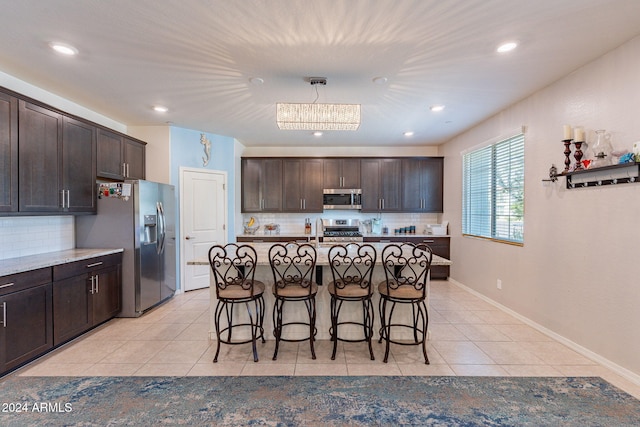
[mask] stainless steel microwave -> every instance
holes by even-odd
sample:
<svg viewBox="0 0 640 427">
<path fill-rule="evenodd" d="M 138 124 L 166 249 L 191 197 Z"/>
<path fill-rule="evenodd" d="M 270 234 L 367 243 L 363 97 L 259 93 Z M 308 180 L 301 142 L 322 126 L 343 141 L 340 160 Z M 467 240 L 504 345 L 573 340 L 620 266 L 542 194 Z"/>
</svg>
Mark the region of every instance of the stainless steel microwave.
<svg viewBox="0 0 640 427">
<path fill-rule="evenodd" d="M 361 197 L 362 189 L 323 189 L 323 209 L 362 209 Z"/>
</svg>

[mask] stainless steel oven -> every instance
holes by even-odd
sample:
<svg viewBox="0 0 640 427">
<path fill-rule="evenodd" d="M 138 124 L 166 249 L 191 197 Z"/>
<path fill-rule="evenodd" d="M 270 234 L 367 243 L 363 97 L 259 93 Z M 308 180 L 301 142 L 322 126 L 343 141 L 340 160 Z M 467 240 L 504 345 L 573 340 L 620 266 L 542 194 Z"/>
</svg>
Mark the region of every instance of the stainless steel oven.
<svg viewBox="0 0 640 427">
<path fill-rule="evenodd" d="M 323 244 L 362 242 L 364 237 L 360 231 L 360 223 L 358 219 L 322 219 L 322 224 Z"/>
<path fill-rule="evenodd" d="M 362 208 L 361 197 L 362 189 L 323 189 L 323 209 L 354 209 L 358 210 Z"/>
</svg>

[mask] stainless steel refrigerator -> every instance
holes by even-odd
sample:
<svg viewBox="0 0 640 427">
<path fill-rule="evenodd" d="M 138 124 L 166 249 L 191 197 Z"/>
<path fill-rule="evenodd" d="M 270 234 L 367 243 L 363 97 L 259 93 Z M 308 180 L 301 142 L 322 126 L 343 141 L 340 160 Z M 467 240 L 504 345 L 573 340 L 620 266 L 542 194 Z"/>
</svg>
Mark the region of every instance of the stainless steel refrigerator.
<svg viewBox="0 0 640 427">
<path fill-rule="evenodd" d="M 75 222 L 76 248 L 124 248 L 122 272 L 122 309 L 119 317 L 139 317 L 147 310 L 174 295 L 176 287 L 175 192 L 174 186 L 142 180 L 129 180 L 122 183 L 98 183 L 98 193 L 97 215 L 77 216 Z"/>
</svg>

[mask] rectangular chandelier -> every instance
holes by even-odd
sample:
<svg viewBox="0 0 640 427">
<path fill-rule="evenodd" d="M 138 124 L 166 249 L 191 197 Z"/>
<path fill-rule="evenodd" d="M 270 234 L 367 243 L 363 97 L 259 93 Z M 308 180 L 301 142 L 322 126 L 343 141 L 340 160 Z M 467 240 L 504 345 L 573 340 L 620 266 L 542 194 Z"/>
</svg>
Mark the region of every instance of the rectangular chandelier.
<svg viewBox="0 0 640 427">
<path fill-rule="evenodd" d="M 354 131 L 358 129 L 360 124 L 360 114 L 361 106 L 358 104 L 333 104 L 311 103 L 277 103 L 276 119 L 279 129 L 284 130 L 335 130 Z"/>
</svg>

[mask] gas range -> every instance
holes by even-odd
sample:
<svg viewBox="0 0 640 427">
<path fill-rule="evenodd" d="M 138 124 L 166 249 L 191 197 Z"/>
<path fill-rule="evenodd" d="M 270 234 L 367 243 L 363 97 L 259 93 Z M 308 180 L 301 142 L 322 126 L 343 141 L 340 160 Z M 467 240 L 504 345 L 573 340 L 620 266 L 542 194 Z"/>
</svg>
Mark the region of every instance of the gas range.
<svg viewBox="0 0 640 427">
<path fill-rule="evenodd" d="M 323 231 L 323 242 L 326 243 L 362 242 L 364 237 L 360 231 L 360 222 L 356 219 L 322 219 Z"/>
</svg>

